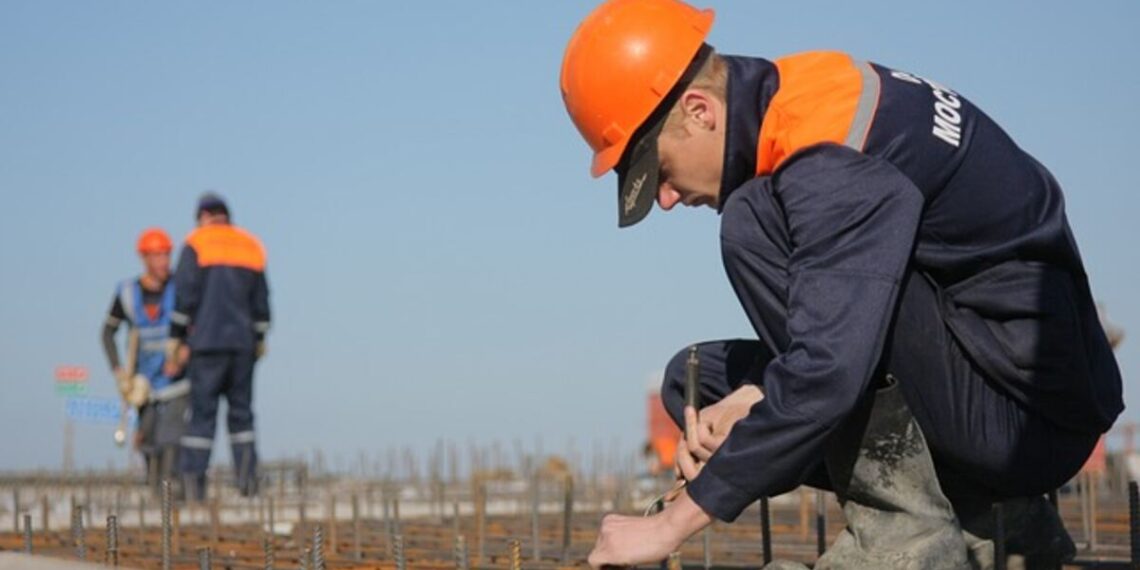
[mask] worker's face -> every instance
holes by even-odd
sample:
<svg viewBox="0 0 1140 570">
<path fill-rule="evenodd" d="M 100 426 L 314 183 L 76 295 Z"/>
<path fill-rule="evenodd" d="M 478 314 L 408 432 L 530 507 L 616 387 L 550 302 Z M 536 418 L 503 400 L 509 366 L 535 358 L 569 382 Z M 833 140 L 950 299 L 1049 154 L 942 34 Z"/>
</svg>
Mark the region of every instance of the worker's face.
<svg viewBox="0 0 1140 570">
<path fill-rule="evenodd" d="M 165 251 L 160 253 L 146 253 L 141 255 L 145 270 L 147 274 L 161 281 L 165 281 L 169 277 L 170 271 L 170 254 Z"/>
<path fill-rule="evenodd" d="M 675 113 L 658 138 L 658 154 L 661 167 L 657 200 L 658 205 L 664 210 L 669 210 L 679 203 L 689 206 L 705 206 L 716 207 L 719 197 L 721 183 L 725 137 L 724 123 L 726 116 L 724 103 L 702 91 L 696 89 L 685 92 L 679 101 L 679 114 Z"/>
<path fill-rule="evenodd" d="M 219 213 L 212 213 L 208 211 L 202 211 L 198 213 L 197 222 L 198 227 L 227 224 L 229 223 L 229 218 L 227 214 Z"/>
</svg>

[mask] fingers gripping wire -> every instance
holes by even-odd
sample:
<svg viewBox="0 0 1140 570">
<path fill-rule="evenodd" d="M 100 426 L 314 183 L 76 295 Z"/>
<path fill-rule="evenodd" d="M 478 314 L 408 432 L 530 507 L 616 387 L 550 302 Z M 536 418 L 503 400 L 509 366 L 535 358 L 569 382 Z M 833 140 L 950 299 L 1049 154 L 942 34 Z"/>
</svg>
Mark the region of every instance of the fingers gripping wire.
<svg viewBox="0 0 1140 570">
<path fill-rule="evenodd" d="M 685 406 L 694 408 L 699 414 L 701 405 L 698 387 L 700 365 L 697 346 L 692 344 L 689 349 L 688 357 L 686 363 L 685 394 Z M 680 477 L 670 489 L 659 495 L 652 500 L 643 513 L 644 518 L 664 510 L 665 504 L 676 500 L 687 486 L 688 481 Z"/>
</svg>

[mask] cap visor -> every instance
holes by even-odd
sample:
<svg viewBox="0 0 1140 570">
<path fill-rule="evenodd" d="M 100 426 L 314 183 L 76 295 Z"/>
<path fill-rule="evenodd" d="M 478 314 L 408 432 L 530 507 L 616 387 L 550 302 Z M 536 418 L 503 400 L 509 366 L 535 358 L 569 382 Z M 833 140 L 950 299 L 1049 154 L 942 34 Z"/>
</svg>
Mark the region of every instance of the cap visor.
<svg viewBox="0 0 1140 570">
<path fill-rule="evenodd" d="M 645 218 L 653 208 L 658 188 L 659 164 L 657 140 L 665 120 L 660 120 L 634 143 L 627 159 L 618 168 L 619 227 L 624 228 L 635 224 Z"/>
</svg>

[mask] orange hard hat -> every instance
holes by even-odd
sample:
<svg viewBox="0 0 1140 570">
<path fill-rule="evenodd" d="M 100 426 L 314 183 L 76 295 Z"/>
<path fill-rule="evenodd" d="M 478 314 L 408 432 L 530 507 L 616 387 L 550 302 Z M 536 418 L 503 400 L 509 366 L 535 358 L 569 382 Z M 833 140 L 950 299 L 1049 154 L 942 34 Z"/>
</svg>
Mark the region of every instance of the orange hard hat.
<svg viewBox="0 0 1140 570">
<path fill-rule="evenodd" d="M 714 18 L 713 10 L 700 10 L 676 0 L 609 0 L 594 10 L 580 25 L 568 43 L 562 63 L 560 84 L 565 106 L 577 128 L 594 152 L 591 173 L 596 178 L 617 165 L 632 136 L 678 82 L 708 35 Z"/>
<path fill-rule="evenodd" d="M 172 241 L 166 232 L 159 228 L 154 227 L 145 229 L 140 235 L 137 242 L 137 250 L 139 254 L 156 253 L 168 253 L 172 251 L 173 246 Z"/>
</svg>

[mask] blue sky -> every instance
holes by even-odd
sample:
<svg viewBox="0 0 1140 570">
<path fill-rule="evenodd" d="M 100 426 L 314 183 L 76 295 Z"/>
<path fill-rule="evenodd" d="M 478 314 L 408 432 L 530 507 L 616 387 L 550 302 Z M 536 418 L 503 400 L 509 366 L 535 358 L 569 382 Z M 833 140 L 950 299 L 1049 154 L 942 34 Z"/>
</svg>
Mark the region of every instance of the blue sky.
<svg viewBox="0 0 1140 570">
<path fill-rule="evenodd" d="M 53 389 L 52 368 L 61 363 L 88 365 L 93 394 L 114 394 L 97 337 L 116 282 L 139 271 L 132 242 L 143 226 L 161 225 L 178 238 L 191 230 L 194 198 L 208 188 L 228 196 L 237 222 L 260 235 L 268 248 L 275 325 L 254 392 L 261 449 L 269 458 L 319 448 L 346 461 L 402 445 L 426 448 L 438 439 L 480 443 L 542 440 L 547 450 L 617 441 L 630 448 L 644 436 L 643 399 L 651 376 L 675 351 L 695 340 L 751 334 L 720 267 L 715 212 L 656 212 L 634 229 L 617 231 L 613 177 L 589 179 L 589 154 L 562 110 L 556 79 L 564 43 L 595 2 L 160 2 L 8 0 L 0 4 L 0 190 L 6 210 L 0 229 L 0 382 L 0 469 L 59 466 L 64 404 Z M 1085 4 L 1069 2 L 715 2 L 718 18 L 709 41 L 724 52 L 771 56 L 818 48 L 839 49 L 946 83 L 979 104 L 1055 174 L 1066 190 L 1068 209 L 1097 297 L 1130 334 L 1119 354 L 1129 405 L 1139 410 L 1140 320 L 1136 163 L 1140 92 L 1140 3 L 1122 0 Z M 77 458 L 90 467 L 123 461 L 106 426 L 79 426 Z"/>
</svg>

